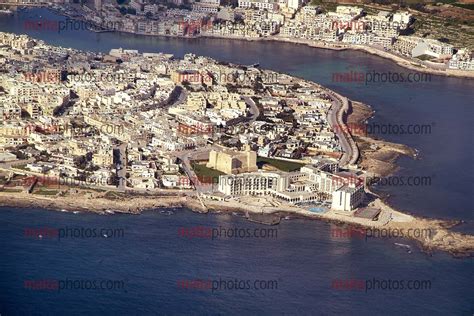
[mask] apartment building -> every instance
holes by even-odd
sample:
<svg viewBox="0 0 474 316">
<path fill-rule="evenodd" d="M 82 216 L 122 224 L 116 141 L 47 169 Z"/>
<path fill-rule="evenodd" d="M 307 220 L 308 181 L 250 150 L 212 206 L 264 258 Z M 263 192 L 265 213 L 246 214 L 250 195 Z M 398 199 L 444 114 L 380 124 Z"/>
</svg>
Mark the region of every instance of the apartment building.
<svg viewBox="0 0 474 316">
<path fill-rule="evenodd" d="M 0 116 L 4 121 L 11 120 L 16 120 L 21 118 L 21 107 L 14 101 L 9 98 L 3 97 L 0 96 L 0 104 L 3 106 L 0 106 Z"/>
<path fill-rule="evenodd" d="M 234 196 L 257 195 L 269 195 L 289 203 L 295 203 L 332 200 L 333 209 L 340 211 L 352 211 L 363 202 L 365 196 L 363 182 L 353 174 L 340 172 L 338 173 L 332 173 L 328 171 L 337 171 L 337 163 L 329 161 L 319 161 L 317 166 L 308 165 L 301 168 L 299 172 L 292 172 L 288 173 L 278 172 L 262 172 L 262 171 L 230 175 L 220 176 L 218 191 L 226 195 Z M 323 172 L 320 168 L 327 170 Z"/>
<path fill-rule="evenodd" d="M 427 55 L 432 56 L 436 58 L 440 58 L 452 56 L 453 52 L 453 46 L 449 44 L 443 43 L 436 40 L 417 37 L 411 36 L 399 36 L 394 46 L 399 52 L 405 55 L 413 57 L 417 57 L 423 55 Z"/>
<path fill-rule="evenodd" d="M 365 195 L 364 189 L 362 185 L 357 186 L 353 185 L 345 185 L 335 190 L 332 194 L 332 203 L 331 208 L 336 211 L 341 211 L 348 212 L 352 211 L 363 202 Z"/>
<path fill-rule="evenodd" d="M 273 0 L 263 0 L 255 1 L 243 0 L 239 0 L 238 3 L 238 7 L 246 9 L 255 8 L 262 10 L 277 11 L 279 10 L 279 6 L 277 2 Z"/>
<path fill-rule="evenodd" d="M 474 60 L 471 55 L 467 49 L 461 49 L 453 56 L 448 65 L 450 69 L 469 70 L 474 70 Z"/>
<path fill-rule="evenodd" d="M 113 164 L 113 151 L 111 150 L 99 150 L 93 154 L 93 158 L 92 160 L 95 165 L 108 168 L 109 167 Z"/>
<path fill-rule="evenodd" d="M 196 12 L 210 13 L 214 13 L 215 14 L 219 12 L 219 5 L 216 5 L 204 3 L 200 2 L 202 3 L 197 2 L 192 5 L 192 10 Z"/>
<path fill-rule="evenodd" d="M 240 196 L 251 195 L 256 196 L 267 195 L 274 191 L 281 191 L 285 190 L 288 184 L 288 178 L 278 173 L 258 172 L 253 172 L 251 173 L 246 173 L 235 175 L 224 175 L 219 177 L 218 191 L 226 195 L 233 196 Z"/>
</svg>

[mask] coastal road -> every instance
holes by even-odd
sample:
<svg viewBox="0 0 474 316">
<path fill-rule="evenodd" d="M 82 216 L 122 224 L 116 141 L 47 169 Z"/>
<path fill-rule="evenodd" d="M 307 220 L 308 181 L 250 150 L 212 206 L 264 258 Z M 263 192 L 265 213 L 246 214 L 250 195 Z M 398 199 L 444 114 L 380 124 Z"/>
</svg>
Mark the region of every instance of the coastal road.
<svg viewBox="0 0 474 316">
<path fill-rule="evenodd" d="M 343 155 L 339 162 L 340 166 L 353 165 L 357 161 L 359 153 L 358 147 L 350 134 L 343 120 L 343 113 L 348 111 L 350 106 L 349 102 L 350 102 L 347 98 L 343 97 L 338 94 L 328 90 L 326 90 L 332 99 L 332 105 L 328 112 L 327 118 L 330 125 L 333 130 L 336 134 L 340 142 L 343 151 Z"/>
</svg>

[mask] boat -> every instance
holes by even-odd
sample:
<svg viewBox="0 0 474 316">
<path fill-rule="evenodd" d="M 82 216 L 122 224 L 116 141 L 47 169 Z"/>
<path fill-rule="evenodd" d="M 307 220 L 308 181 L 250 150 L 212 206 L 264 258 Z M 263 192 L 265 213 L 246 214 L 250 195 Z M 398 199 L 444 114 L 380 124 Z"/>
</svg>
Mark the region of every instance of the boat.
<svg viewBox="0 0 474 316">
<path fill-rule="evenodd" d="M 41 239 L 44 237 L 40 234 L 39 236 L 38 234 L 38 238 Z"/>
<path fill-rule="evenodd" d="M 73 214 L 77 214 L 81 212 L 78 211 L 74 211 Z"/>
<path fill-rule="evenodd" d="M 116 213 L 112 210 L 107 209 L 107 210 L 104 211 L 108 214 L 114 214 Z"/>
<path fill-rule="evenodd" d="M 108 238 L 108 235 L 107 234 L 103 234 L 104 239 L 105 238 Z"/>
<path fill-rule="evenodd" d="M 69 212 L 65 209 L 61 209 L 61 212 Z"/>
<path fill-rule="evenodd" d="M 11 15 L 14 13 L 10 10 L 6 9 L 4 10 L 0 10 L 0 14 L 4 14 Z"/>
<path fill-rule="evenodd" d="M 290 220 L 291 217 L 289 216 L 285 216 L 284 219 L 286 220 Z"/>
<path fill-rule="evenodd" d="M 161 210 L 160 213 L 162 214 L 169 215 L 167 216 L 172 215 L 175 213 L 173 211 L 167 210 Z"/>
<path fill-rule="evenodd" d="M 397 246 L 407 249 L 407 253 L 411 254 L 412 253 L 411 246 L 406 244 L 397 243 L 393 243 Z"/>
<path fill-rule="evenodd" d="M 257 68 L 261 65 L 259 63 L 255 63 L 247 66 L 245 67 L 252 68 Z"/>
<path fill-rule="evenodd" d="M 397 246 L 411 249 L 411 246 L 406 244 L 398 243 L 393 243 Z"/>
</svg>

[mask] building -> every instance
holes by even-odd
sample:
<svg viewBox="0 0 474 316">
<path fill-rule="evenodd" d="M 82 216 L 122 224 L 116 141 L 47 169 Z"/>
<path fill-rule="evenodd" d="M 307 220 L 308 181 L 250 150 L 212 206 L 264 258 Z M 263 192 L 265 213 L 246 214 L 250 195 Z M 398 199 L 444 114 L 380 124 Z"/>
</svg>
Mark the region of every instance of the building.
<svg viewBox="0 0 474 316">
<path fill-rule="evenodd" d="M 474 60 L 471 55 L 467 49 L 460 49 L 452 58 L 449 63 L 449 68 L 452 69 L 466 70 L 470 71 L 474 71 Z"/>
<path fill-rule="evenodd" d="M 301 7 L 302 3 L 302 1 L 300 0 L 288 0 L 287 5 L 287 7 L 296 11 L 297 10 Z"/>
<path fill-rule="evenodd" d="M 212 79 L 211 77 L 207 75 L 203 76 L 199 71 L 195 70 L 176 70 L 171 73 L 171 79 L 174 83 L 181 84 L 185 82 L 189 83 L 190 84 L 212 84 Z"/>
<path fill-rule="evenodd" d="M 278 11 L 279 7 L 277 2 L 272 0 L 259 0 L 261 1 L 256 0 L 252 1 L 246 0 L 239 0 L 238 2 L 239 8 L 249 9 L 254 8 L 256 8 L 262 10 L 274 11 Z"/>
<path fill-rule="evenodd" d="M 347 172 L 339 172 L 334 174 L 318 168 L 321 167 L 327 170 L 336 171 L 337 169 L 332 162 L 319 162 L 317 166 L 309 165 L 302 167 L 300 171 L 287 173 L 283 172 L 260 172 L 243 173 L 236 175 L 225 175 L 219 177 L 219 182 L 218 191 L 226 195 L 233 196 L 259 196 L 268 195 L 292 204 L 303 203 L 309 203 L 317 201 L 332 201 L 332 208 L 337 211 L 350 212 L 359 206 L 363 201 L 365 196 L 363 180 L 351 173 Z"/>
<path fill-rule="evenodd" d="M 247 148 L 247 150 L 242 152 L 227 150 L 218 151 L 214 150 L 210 151 L 209 161 L 206 167 L 218 170 L 227 174 L 235 174 L 249 172 L 253 172 L 258 170 L 256 163 L 257 157 L 256 152 L 252 151 Z"/>
<path fill-rule="evenodd" d="M 0 102 L 2 105 L 0 108 L 0 117 L 2 118 L 2 122 L 4 122 L 8 120 L 13 120 L 20 119 L 21 117 L 21 107 L 17 104 L 13 102 L 12 103 L 8 103 L 6 98 L 1 98 L 0 96 Z"/>
<path fill-rule="evenodd" d="M 411 36 L 399 36 L 394 46 L 395 48 L 403 54 L 413 57 L 418 57 L 424 55 L 431 56 L 437 58 L 450 57 L 453 53 L 453 46 L 449 44 L 443 43 L 436 40 L 417 37 Z"/>
<path fill-rule="evenodd" d="M 130 7 L 131 7 L 136 10 L 137 13 L 140 12 L 144 11 L 143 10 L 144 5 L 143 4 L 141 1 L 142 0 L 132 0 L 130 3 Z"/>
<path fill-rule="evenodd" d="M 336 211 L 340 211 L 349 212 L 353 210 L 363 202 L 365 195 L 363 185 L 359 185 L 357 186 L 353 184 L 348 184 L 350 185 L 345 185 L 335 190 L 332 194 L 332 204 L 331 208 Z"/>
<path fill-rule="evenodd" d="M 425 39 L 425 40 L 417 45 L 412 51 L 412 57 L 417 57 L 423 55 L 427 55 L 432 56 L 436 58 L 442 58 L 451 57 L 453 54 L 453 46 L 449 44 L 443 43 L 436 40 L 429 39 Z"/>
<path fill-rule="evenodd" d="M 238 196 L 253 195 L 258 196 L 271 194 L 271 192 L 282 191 L 287 187 L 288 178 L 276 173 L 255 172 L 251 173 L 247 173 L 236 175 L 230 175 L 220 176 L 219 179 L 218 191 L 226 195 L 233 196 Z"/>
<path fill-rule="evenodd" d="M 92 160 L 95 165 L 102 167 L 110 167 L 113 163 L 113 153 L 110 149 L 110 151 L 101 150 L 96 153 L 93 154 L 93 160 Z"/>
<path fill-rule="evenodd" d="M 213 5 L 218 6 L 220 6 L 221 2 L 220 0 L 201 0 L 200 3 L 205 4 Z"/>
<path fill-rule="evenodd" d="M 101 11 L 102 9 L 102 0 L 94 0 L 94 7 L 97 11 Z"/>
<path fill-rule="evenodd" d="M 219 12 L 219 7 L 218 5 L 214 5 L 203 3 L 194 3 L 192 6 L 192 10 L 196 12 L 209 13 L 213 13 L 215 14 Z"/>
<path fill-rule="evenodd" d="M 405 29 L 404 28 L 411 23 L 413 17 L 410 13 L 406 12 L 400 12 L 394 14 L 392 20 L 394 23 L 398 23 L 401 29 Z"/>
<path fill-rule="evenodd" d="M 339 14 L 345 15 L 349 15 L 353 17 L 361 15 L 363 11 L 363 9 L 355 6 L 343 6 L 341 5 L 336 7 L 336 13 Z"/>
</svg>

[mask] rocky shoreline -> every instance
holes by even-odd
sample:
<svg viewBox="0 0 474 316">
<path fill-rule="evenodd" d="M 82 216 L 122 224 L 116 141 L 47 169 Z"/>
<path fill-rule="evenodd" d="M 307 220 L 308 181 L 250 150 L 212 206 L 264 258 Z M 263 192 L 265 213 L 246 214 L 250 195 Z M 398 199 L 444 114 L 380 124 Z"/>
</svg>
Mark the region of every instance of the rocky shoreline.
<svg viewBox="0 0 474 316">
<path fill-rule="evenodd" d="M 368 205 L 381 209 L 385 218 L 390 217 L 396 219 L 389 221 L 369 222 L 330 211 L 326 213 L 318 214 L 293 206 L 266 207 L 252 206 L 241 203 L 233 203 L 205 200 L 205 206 L 197 199 L 194 192 L 183 192 L 172 195 L 168 194 L 140 196 L 118 192 L 96 192 L 81 188 L 76 194 L 68 196 L 42 196 L 33 194 L 0 192 L 0 206 L 27 208 L 38 208 L 61 211 L 93 212 L 104 215 L 118 213 L 139 215 L 144 211 L 165 208 L 186 208 L 198 213 L 219 212 L 237 213 L 251 221 L 267 225 L 277 225 L 282 218 L 288 217 L 323 221 L 341 226 L 370 229 L 403 229 L 430 230 L 430 236 L 415 237 L 411 236 L 407 237 L 418 242 L 423 251 L 430 253 L 437 250 L 445 251 L 456 257 L 471 257 L 474 253 L 474 236 L 448 231 L 452 227 L 461 223 L 457 221 L 450 221 L 415 217 L 393 209 L 382 199 L 372 196 L 374 200 Z M 353 136 L 360 150 L 359 165 L 368 171 L 380 176 L 384 176 L 393 173 L 396 169 L 395 161 L 400 155 L 404 155 L 416 157 L 414 150 L 404 145 L 391 143 L 373 139 L 369 137 Z M 351 109 L 344 122 L 348 124 L 362 124 L 374 114 L 369 106 L 359 102 L 351 101 Z M 367 149 L 367 144 L 375 143 L 380 144 L 380 150 L 374 152 Z M 387 155 L 391 155 L 390 161 L 387 161 Z"/>
<path fill-rule="evenodd" d="M 407 156 L 416 159 L 418 154 L 416 150 L 406 145 L 389 142 L 381 139 L 377 139 L 366 134 L 364 128 L 366 121 L 374 116 L 374 112 L 370 106 L 356 101 L 351 102 L 352 107 L 351 112 L 347 119 L 347 123 L 349 127 L 360 127 L 358 128 L 349 128 L 350 132 L 360 151 L 360 155 L 358 163 L 361 168 L 374 176 L 383 177 L 393 174 L 399 169 L 396 163 L 397 159 L 401 156 Z"/>
<path fill-rule="evenodd" d="M 351 218 L 343 215 L 337 216 L 333 214 L 318 214 L 291 207 L 270 208 L 264 211 L 254 208 L 247 208 L 243 205 L 238 206 L 214 201 L 206 202 L 206 209 L 201 205 L 198 200 L 192 197 L 173 196 L 161 197 L 152 196 L 148 197 L 136 197 L 132 195 L 124 195 L 122 199 L 113 200 L 96 196 L 88 198 L 66 197 L 39 197 L 24 193 L 11 194 L 0 192 L 0 206 L 27 208 L 37 208 L 60 211 L 67 211 L 90 212 L 103 215 L 116 213 L 138 215 L 147 210 L 154 210 L 162 208 L 187 208 L 196 213 L 225 212 L 236 214 L 253 222 L 266 225 L 277 225 L 282 218 L 318 220 L 353 229 L 362 229 L 415 230 L 429 230 L 431 235 L 417 237 L 411 236 L 405 237 L 417 241 L 423 251 L 429 253 L 439 250 L 447 252 L 456 257 L 472 257 L 474 253 L 474 236 L 449 231 L 450 228 L 460 223 L 456 221 L 450 221 L 420 218 L 407 215 L 392 209 L 380 199 L 375 200 L 374 204 L 395 215 L 405 217 L 410 220 L 392 221 L 384 225 L 375 224 L 371 225 L 351 220 Z"/>
<path fill-rule="evenodd" d="M 378 227 L 398 229 L 427 229 L 436 234 L 427 238 L 411 238 L 418 241 L 425 250 L 441 250 L 449 252 L 456 256 L 471 255 L 474 251 L 474 236 L 451 232 L 446 229 L 452 227 L 453 222 L 438 220 L 418 218 L 392 209 L 380 199 L 375 199 L 369 205 L 382 210 L 381 213 L 383 218 L 376 222 L 358 217 L 338 214 L 332 211 L 324 213 L 316 213 L 291 205 L 283 205 L 276 207 L 271 207 L 250 202 L 243 203 L 206 200 L 203 204 L 196 196 L 196 192 L 188 191 L 173 194 L 164 190 L 159 190 L 153 195 L 136 195 L 113 191 L 100 192 L 84 188 L 70 191 L 76 192 L 62 192 L 54 196 L 45 196 L 20 192 L 13 193 L 0 191 L 0 206 L 4 206 L 28 208 L 37 207 L 45 209 L 75 211 L 94 212 L 100 214 L 124 213 L 129 214 L 139 214 L 145 210 L 174 207 L 181 208 L 188 208 L 196 212 L 205 213 L 211 211 L 242 212 L 248 220 L 269 225 L 278 224 L 283 214 L 309 219 L 321 220 L 333 223 L 368 228 Z M 382 176 L 390 174 L 396 171 L 396 159 L 401 155 L 416 157 L 416 151 L 404 145 L 391 143 L 371 138 L 366 135 L 356 135 L 348 129 L 355 141 L 359 158 L 358 164 L 365 170 L 377 176 Z M 339 124 L 362 124 L 373 115 L 373 111 L 367 105 L 353 101 L 345 101 L 348 116 L 341 119 Z M 330 94 L 340 96 L 326 88 L 314 83 L 318 87 L 327 90 Z"/>
</svg>

